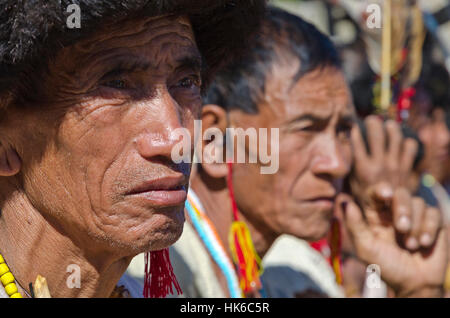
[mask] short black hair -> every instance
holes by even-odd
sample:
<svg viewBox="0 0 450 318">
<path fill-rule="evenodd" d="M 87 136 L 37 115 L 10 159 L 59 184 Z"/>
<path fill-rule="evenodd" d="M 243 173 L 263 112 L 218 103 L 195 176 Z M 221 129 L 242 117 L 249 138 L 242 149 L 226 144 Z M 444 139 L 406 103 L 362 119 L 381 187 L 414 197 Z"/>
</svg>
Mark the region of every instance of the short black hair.
<svg viewBox="0 0 450 318">
<path fill-rule="evenodd" d="M 207 84 L 217 69 L 225 63 L 239 55 L 257 28 L 265 11 L 266 0 L 111 0 L 1 0 L 0 9 L 0 96 L 3 100 L 0 106 L 12 103 L 28 91 L 22 82 L 33 82 L 27 77 L 40 73 L 59 49 L 70 45 L 90 35 L 103 25 L 134 17 L 147 17 L 165 15 L 187 15 L 192 24 L 197 44 L 204 59 L 205 68 L 203 74 L 203 82 Z M 71 13 L 65 11 L 70 4 L 78 4 L 81 11 L 81 28 L 69 29 L 66 25 L 66 20 Z"/>
<path fill-rule="evenodd" d="M 375 94 L 374 96 L 374 86 L 376 83 L 376 75 L 371 68 L 366 59 L 360 66 L 358 74 L 350 83 L 350 88 L 352 95 L 355 109 L 359 117 L 364 118 L 374 113 L 376 110 L 374 103 Z"/>
<path fill-rule="evenodd" d="M 448 72 L 444 66 L 438 63 L 432 61 L 428 63 L 424 63 L 421 72 L 421 74 L 418 81 L 415 85 L 416 88 L 423 89 L 430 98 L 430 101 L 432 105 L 431 110 L 438 108 L 442 108 L 448 112 L 450 108 L 450 77 Z"/>
<path fill-rule="evenodd" d="M 232 63 L 217 73 L 206 93 L 204 99 L 204 104 L 216 104 L 228 110 L 236 108 L 248 113 L 258 113 L 257 105 L 264 93 L 265 83 L 272 68 L 278 57 L 277 51 L 281 50 L 289 53 L 300 60 L 300 68 L 293 80 L 293 84 L 306 74 L 317 69 L 329 66 L 340 68 L 340 59 L 337 51 L 330 39 L 314 26 L 299 17 L 274 7 L 269 7 L 256 38 L 248 52 L 239 60 Z"/>
</svg>

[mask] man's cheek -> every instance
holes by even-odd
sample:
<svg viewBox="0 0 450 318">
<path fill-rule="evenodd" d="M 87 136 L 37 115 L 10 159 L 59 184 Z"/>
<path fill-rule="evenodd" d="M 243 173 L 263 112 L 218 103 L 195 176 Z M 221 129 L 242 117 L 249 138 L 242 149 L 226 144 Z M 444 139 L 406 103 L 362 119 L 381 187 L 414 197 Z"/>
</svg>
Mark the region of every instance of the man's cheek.
<svg viewBox="0 0 450 318">
<path fill-rule="evenodd" d="M 278 158 L 279 162 L 279 169 L 277 174 L 282 174 L 286 171 L 291 171 L 295 169 L 299 169 L 302 165 L 302 161 L 304 157 L 304 151 L 302 157 L 302 151 L 299 151 L 299 145 L 294 142 L 290 137 L 285 134 L 280 134 L 279 139 L 279 154 Z"/>
<path fill-rule="evenodd" d="M 104 120 L 94 121 L 92 119 L 80 122 L 80 121 L 66 125 L 64 128 L 63 136 L 60 140 L 62 145 L 65 145 L 68 154 L 81 165 L 87 165 L 91 162 L 101 158 L 108 160 L 116 155 L 117 151 L 123 148 L 125 143 L 128 139 L 129 132 L 126 125 L 122 125 L 120 121 L 111 119 L 107 125 Z"/>
</svg>

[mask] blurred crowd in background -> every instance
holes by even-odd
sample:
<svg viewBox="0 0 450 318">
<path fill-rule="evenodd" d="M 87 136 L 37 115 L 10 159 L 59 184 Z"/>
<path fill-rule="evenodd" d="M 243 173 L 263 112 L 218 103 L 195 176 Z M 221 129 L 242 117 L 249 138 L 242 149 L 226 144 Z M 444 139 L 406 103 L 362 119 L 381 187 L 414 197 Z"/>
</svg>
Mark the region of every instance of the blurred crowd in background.
<svg viewBox="0 0 450 318">
<path fill-rule="evenodd" d="M 413 84 L 414 95 L 407 99 L 410 103 L 405 116 L 401 120 L 402 124 L 412 130 L 423 144 L 423 157 L 416 169 L 421 179 L 416 181 L 420 194 L 429 204 L 440 207 L 446 219 L 446 224 L 450 225 L 450 40 L 450 0 L 418 0 L 416 5 L 421 9 L 423 29 L 419 36 L 421 57 L 415 61 L 409 60 L 403 63 L 416 63 L 420 69 L 420 74 Z M 312 23 L 321 31 L 330 36 L 339 51 L 344 71 L 351 88 L 355 107 L 359 117 L 363 119 L 370 115 L 379 113 L 380 102 L 379 97 L 380 62 L 381 41 L 373 40 L 381 34 L 381 29 L 369 30 L 365 24 L 367 17 L 371 12 L 366 10 L 369 4 L 383 5 L 383 1 L 347 0 L 307 1 L 277 0 L 274 4 Z M 364 284 L 367 266 L 350 255 L 344 256 L 345 286 L 346 296 L 363 296 Z M 392 36 L 406 56 L 408 47 L 406 38 L 397 33 Z M 398 105 L 402 93 L 400 88 L 395 86 L 395 78 L 393 82 Z M 446 288 L 450 288 L 450 274 L 447 274 Z M 397 20 L 402 14 L 396 10 L 393 14 Z M 393 77 L 402 75 L 400 70 Z M 399 27 L 406 28 L 406 22 Z M 406 6 L 406 1 L 399 1 Z"/>
</svg>

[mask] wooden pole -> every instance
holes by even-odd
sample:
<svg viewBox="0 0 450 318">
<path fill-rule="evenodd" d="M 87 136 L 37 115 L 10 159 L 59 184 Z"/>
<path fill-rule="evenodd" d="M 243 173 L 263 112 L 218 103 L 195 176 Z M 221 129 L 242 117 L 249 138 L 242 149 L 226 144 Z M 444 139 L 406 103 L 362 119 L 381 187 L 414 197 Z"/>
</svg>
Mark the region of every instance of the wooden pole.
<svg viewBox="0 0 450 318">
<path fill-rule="evenodd" d="M 391 0 L 384 0 L 383 13 L 382 45 L 381 64 L 381 109 L 385 114 L 388 110 L 390 105 L 391 89 L 391 80 L 390 82 L 391 74 L 391 17 Z"/>
</svg>

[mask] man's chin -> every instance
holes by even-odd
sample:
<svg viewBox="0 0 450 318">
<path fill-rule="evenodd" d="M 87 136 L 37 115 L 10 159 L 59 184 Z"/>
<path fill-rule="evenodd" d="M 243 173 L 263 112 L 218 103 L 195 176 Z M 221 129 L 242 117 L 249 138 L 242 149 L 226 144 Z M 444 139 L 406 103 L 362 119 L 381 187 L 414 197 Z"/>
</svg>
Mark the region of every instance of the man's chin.
<svg viewBox="0 0 450 318">
<path fill-rule="evenodd" d="M 158 231 L 154 233 L 148 237 L 138 243 L 136 242 L 130 242 L 129 241 L 130 245 L 135 245 L 135 249 L 139 249 L 139 252 L 144 252 L 161 250 L 167 248 L 172 245 L 180 238 L 183 231 L 184 223 L 170 224 L 170 228 L 164 231 Z"/>
<path fill-rule="evenodd" d="M 175 218 L 164 215 L 158 215 L 153 218 L 138 228 L 124 228 L 121 230 L 117 229 L 112 233 L 106 233 L 99 238 L 108 245 L 108 249 L 113 251 L 116 254 L 126 256 L 133 256 L 144 252 L 160 250 L 167 248 L 175 243 L 180 237 L 183 231 L 184 223 L 184 217 L 180 218 L 176 217 Z"/>
<path fill-rule="evenodd" d="M 322 239 L 327 237 L 328 231 L 328 230 L 326 231 L 321 231 L 313 234 L 309 236 L 306 240 L 310 242 L 313 242 L 318 241 Z"/>
<path fill-rule="evenodd" d="M 326 237 L 329 232 L 331 223 L 330 220 L 326 220 L 319 222 L 314 225 L 308 226 L 306 230 L 299 232 L 298 230 L 294 235 L 299 238 L 310 242 L 314 242 L 322 239 Z"/>
<path fill-rule="evenodd" d="M 176 232 L 177 233 L 172 233 L 158 237 L 158 239 L 143 240 L 136 242 L 137 241 L 122 240 L 118 240 L 110 245 L 118 255 L 129 256 L 135 256 L 142 253 L 161 250 L 169 247 L 175 243 L 180 237 L 182 232 L 182 227 L 181 230 Z"/>
</svg>

